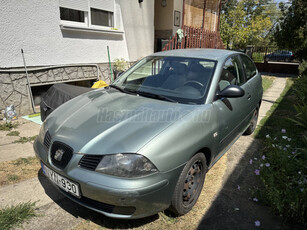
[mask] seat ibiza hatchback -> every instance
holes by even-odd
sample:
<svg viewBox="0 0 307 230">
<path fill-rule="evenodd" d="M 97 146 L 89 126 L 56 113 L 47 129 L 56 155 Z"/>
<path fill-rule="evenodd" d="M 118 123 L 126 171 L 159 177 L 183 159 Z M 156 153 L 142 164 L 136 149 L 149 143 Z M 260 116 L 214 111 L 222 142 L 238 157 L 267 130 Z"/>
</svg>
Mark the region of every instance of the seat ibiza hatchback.
<svg viewBox="0 0 307 230">
<path fill-rule="evenodd" d="M 146 217 L 168 208 L 178 216 L 189 212 L 197 201 L 204 183 L 206 173 L 242 134 L 251 134 L 255 129 L 263 91 L 261 77 L 251 59 L 244 54 L 225 50 L 201 49 L 183 49 L 156 53 L 141 60 L 125 72 L 109 87 L 88 92 L 69 101 L 58 108 L 47 117 L 34 144 L 35 153 L 41 162 L 42 171 L 63 194 L 75 202 L 110 217 L 127 219 Z"/>
</svg>

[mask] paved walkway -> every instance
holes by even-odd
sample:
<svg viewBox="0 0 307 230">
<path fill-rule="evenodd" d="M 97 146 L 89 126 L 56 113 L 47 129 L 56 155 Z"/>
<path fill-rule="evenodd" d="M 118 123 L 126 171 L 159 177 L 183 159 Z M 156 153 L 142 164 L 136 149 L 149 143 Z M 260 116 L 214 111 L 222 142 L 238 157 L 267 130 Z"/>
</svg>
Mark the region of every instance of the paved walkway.
<svg viewBox="0 0 307 230">
<path fill-rule="evenodd" d="M 264 117 L 268 110 L 269 110 L 276 100 L 280 95 L 286 84 L 286 78 L 277 77 L 270 88 L 263 94 L 263 98 L 261 106 L 259 113 L 259 121 Z"/>
<path fill-rule="evenodd" d="M 211 207 L 200 223 L 199 229 L 249 229 L 254 227 L 254 221 L 259 218 L 262 222 L 262 225 L 272 227 L 272 224 L 280 224 L 272 216 L 268 209 L 261 206 L 250 201 L 248 197 L 250 193 L 249 189 L 251 185 L 246 170 L 248 160 L 256 155 L 259 146 L 251 136 L 242 136 L 235 144 L 224 157 L 227 157 L 227 170 L 224 179 L 224 185 Z M 27 223 L 22 226 L 26 229 L 69 229 L 79 223 L 82 219 L 88 217 L 90 211 L 75 204 L 62 196 L 39 171 L 38 177 L 25 181 L 16 184 L 0 187 L 0 208 L 9 205 L 14 205 L 22 202 L 33 201 L 37 201 L 38 213 L 44 215 L 32 219 Z M 285 86 L 286 78 L 276 78 L 271 88 L 264 94 L 263 101 L 260 111 L 260 117 L 264 116 L 274 102 L 279 96 Z M 17 153 L 16 157 L 25 157 L 25 155 Z M 1 145 L 0 157 L 7 154 L 2 153 L 2 147 Z M 11 146 L 11 153 L 16 147 Z M 239 191 L 237 185 L 241 187 Z M 39 130 L 39 126 L 35 128 Z M 249 170 L 248 173 L 253 173 Z M 32 156 L 34 154 L 32 149 Z"/>
</svg>

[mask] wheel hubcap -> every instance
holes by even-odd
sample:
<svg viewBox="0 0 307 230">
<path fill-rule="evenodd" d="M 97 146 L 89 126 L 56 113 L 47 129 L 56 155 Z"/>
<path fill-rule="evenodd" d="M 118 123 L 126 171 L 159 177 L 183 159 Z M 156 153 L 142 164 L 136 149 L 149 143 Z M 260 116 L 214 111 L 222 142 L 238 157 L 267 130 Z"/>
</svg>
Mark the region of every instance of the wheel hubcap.
<svg viewBox="0 0 307 230">
<path fill-rule="evenodd" d="M 202 171 L 202 165 L 200 161 L 196 161 L 191 167 L 188 172 L 186 177 L 183 189 L 183 202 L 186 203 L 191 203 L 194 199 L 201 185 L 200 186 Z"/>
</svg>

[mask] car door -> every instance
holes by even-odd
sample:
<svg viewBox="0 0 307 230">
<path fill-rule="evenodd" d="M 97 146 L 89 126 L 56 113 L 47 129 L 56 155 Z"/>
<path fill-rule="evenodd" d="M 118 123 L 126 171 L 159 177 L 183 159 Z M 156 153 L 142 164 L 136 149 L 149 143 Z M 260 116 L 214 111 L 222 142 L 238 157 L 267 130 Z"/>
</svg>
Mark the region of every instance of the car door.
<svg viewBox="0 0 307 230">
<path fill-rule="evenodd" d="M 237 85 L 241 87 L 245 91 L 245 95 L 241 97 L 235 98 L 217 98 L 213 103 L 214 108 L 216 111 L 219 127 L 218 135 L 219 143 L 218 152 L 220 153 L 228 147 L 232 141 L 238 137 L 244 130 L 247 126 L 249 122 L 247 118 L 248 113 L 249 115 L 250 87 L 246 82 L 244 72 L 238 55 L 231 57 L 224 63 L 222 72 L 220 77 L 217 91 L 221 91 L 229 85 Z"/>
<path fill-rule="evenodd" d="M 240 55 L 240 57 L 245 75 L 245 76 L 247 83 L 250 87 L 249 104 L 250 108 L 249 109 L 250 113 L 249 115 L 249 119 L 251 119 L 253 111 L 257 107 L 262 96 L 262 82 L 261 78 L 260 73 L 258 73 L 257 69 L 254 63 L 248 56 L 244 55 Z"/>
</svg>

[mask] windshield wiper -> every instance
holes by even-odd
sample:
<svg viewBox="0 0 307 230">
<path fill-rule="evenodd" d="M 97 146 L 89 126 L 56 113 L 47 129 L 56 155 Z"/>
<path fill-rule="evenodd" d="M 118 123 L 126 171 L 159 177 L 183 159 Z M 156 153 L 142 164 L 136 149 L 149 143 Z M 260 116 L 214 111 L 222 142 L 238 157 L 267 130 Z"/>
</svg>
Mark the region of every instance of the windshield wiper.
<svg viewBox="0 0 307 230">
<path fill-rule="evenodd" d="M 178 102 L 168 97 L 161 95 L 150 93 L 151 92 L 138 91 L 130 89 L 124 89 L 115 85 L 109 85 L 110 88 L 113 88 L 119 90 L 121 92 L 130 94 L 139 95 L 145 96 L 158 99 L 161 100 L 167 101 L 175 103 L 179 103 Z"/>
<path fill-rule="evenodd" d="M 161 100 L 172 102 L 174 103 L 178 103 L 177 101 L 165 96 L 151 93 L 150 92 L 138 91 L 136 92 L 140 95 L 149 97 L 154 98 Z"/>
<path fill-rule="evenodd" d="M 113 88 L 119 90 L 121 92 L 131 94 L 137 94 L 137 91 L 133 90 L 127 89 L 122 88 L 115 85 L 109 85 L 110 88 Z"/>
<path fill-rule="evenodd" d="M 124 92 L 124 89 L 115 85 L 109 85 L 110 88 L 113 88 L 119 90 L 120 92 Z"/>
</svg>

